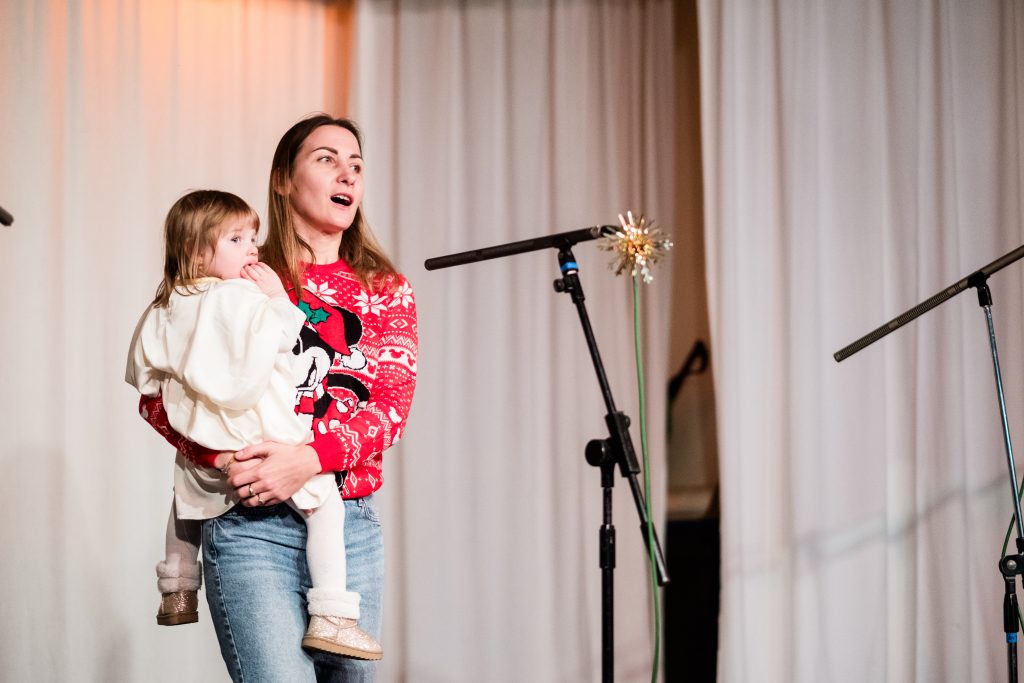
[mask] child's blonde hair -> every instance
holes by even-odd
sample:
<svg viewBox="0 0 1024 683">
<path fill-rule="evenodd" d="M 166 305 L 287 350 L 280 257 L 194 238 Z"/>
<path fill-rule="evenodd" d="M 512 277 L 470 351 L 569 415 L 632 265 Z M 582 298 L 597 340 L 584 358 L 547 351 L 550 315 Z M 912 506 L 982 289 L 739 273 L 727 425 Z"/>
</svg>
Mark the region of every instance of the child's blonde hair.
<svg viewBox="0 0 1024 683">
<path fill-rule="evenodd" d="M 248 219 L 256 231 L 259 227 L 259 218 L 255 211 L 241 198 L 231 193 L 215 190 L 196 190 L 188 193 L 176 201 L 169 211 L 164 225 L 165 249 L 163 279 L 157 289 L 152 305 L 156 307 L 166 307 L 174 290 L 192 291 L 188 283 L 204 275 L 202 259 L 206 250 L 214 250 L 223 225 L 228 219 L 237 218 Z"/>
</svg>

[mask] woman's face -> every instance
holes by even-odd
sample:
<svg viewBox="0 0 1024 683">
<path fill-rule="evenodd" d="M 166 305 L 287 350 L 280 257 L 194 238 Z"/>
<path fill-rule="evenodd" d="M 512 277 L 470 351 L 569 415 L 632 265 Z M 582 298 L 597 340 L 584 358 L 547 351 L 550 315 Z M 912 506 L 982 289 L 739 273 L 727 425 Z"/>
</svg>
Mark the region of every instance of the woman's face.
<svg viewBox="0 0 1024 683">
<path fill-rule="evenodd" d="M 285 190 L 296 229 L 300 236 L 310 237 L 317 233 L 340 233 L 352 225 L 363 196 L 363 163 L 358 142 L 354 134 L 346 128 L 333 125 L 325 125 L 317 128 L 303 142 L 295 159 L 291 176 Z"/>
</svg>

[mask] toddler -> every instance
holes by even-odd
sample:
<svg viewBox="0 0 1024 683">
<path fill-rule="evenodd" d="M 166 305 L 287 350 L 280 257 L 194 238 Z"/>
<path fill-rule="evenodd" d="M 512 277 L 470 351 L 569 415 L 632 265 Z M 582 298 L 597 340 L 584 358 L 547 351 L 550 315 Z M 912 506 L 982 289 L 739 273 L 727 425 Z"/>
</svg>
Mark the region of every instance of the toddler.
<svg viewBox="0 0 1024 683">
<path fill-rule="evenodd" d="M 240 197 L 211 189 L 189 192 L 174 204 L 166 217 L 164 278 L 137 328 L 130 349 L 125 379 L 146 396 L 161 395 L 170 425 L 189 440 L 216 451 L 231 452 L 266 441 L 297 445 L 311 440 L 310 428 L 295 412 L 297 381 L 293 368 L 293 348 L 306 319 L 301 310 L 292 304 L 277 273 L 258 260 L 256 240 L 260 219 Z M 359 595 L 347 590 L 344 539 L 344 505 L 335 476 L 322 473 L 312 479 L 287 502 L 303 516 L 307 526 L 307 561 L 313 587 L 306 594 L 311 618 L 303 646 L 363 659 L 380 659 L 383 651 L 375 639 L 358 627 Z M 157 565 L 158 585 L 162 598 L 156 621 L 163 626 L 197 622 L 197 591 L 202 581 L 198 558 L 202 520 L 217 517 L 241 501 L 225 476 L 233 458 L 219 471 L 198 466 L 177 453 L 174 492 L 166 533 L 165 559 Z M 263 506 L 263 495 L 250 487 L 241 494 Z"/>
</svg>

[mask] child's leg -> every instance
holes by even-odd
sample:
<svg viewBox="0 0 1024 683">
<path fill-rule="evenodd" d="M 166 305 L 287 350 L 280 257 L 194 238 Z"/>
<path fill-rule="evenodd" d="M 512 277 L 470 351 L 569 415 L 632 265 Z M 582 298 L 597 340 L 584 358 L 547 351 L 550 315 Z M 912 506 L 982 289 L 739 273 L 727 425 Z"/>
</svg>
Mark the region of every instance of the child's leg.
<svg viewBox="0 0 1024 683">
<path fill-rule="evenodd" d="M 182 520 L 177 518 L 173 497 L 168 519 L 165 538 L 165 557 L 164 564 L 170 566 L 191 566 L 197 563 L 201 539 L 201 520 Z"/>
<path fill-rule="evenodd" d="M 358 627 L 360 595 L 346 589 L 346 565 L 344 541 L 345 506 L 339 494 L 329 495 L 327 501 L 305 518 L 307 526 L 307 561 L 312 587 L 307 594 L 307 600 L 310 622 L 302 642 L 303 647 L 330 652 L 360 659 L 375 660 L 382 658 L 382 649 L 377 640 Z"/>
<path fill-rule="evenodd" d="M 161 604 L 157 615 L 157 622 L 162 625 L 173 625 L 197 622 L 197 603 L 196 592 L 201 586 L 202 573 L 198 558 L 199 546 L 201 538 L 201 520 L 181 520 L 177 518 L 175 506 L 172 500 L 165 536 L 165 559 L 157 564 L 158 588 L 162 596 Z"/>
<path fill-rule="evenodd" d="M 345 506 L 339 494 L 328 497 L 325 503 L 308 515 L 304 514 L 307 527 L 307 560 L 312 586 L 307 596 L 310 614 L 341 617 L 358 620 L 360 595 L 346 589 L 346 563 L 344 539 Z"/>
</svg>

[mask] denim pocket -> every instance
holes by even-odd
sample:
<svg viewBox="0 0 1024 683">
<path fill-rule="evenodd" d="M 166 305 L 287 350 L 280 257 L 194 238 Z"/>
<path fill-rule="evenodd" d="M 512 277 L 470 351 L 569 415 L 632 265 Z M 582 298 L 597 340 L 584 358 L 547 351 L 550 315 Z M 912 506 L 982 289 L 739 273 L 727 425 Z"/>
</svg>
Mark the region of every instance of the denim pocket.
<svg viewBox="0 0 1024 683">
<path fill-rule="evenodd" d="M 354 501 L 359 509 L 361 516 L 371 522 L 379 526 L 380 524 L 380 519 L 373 500 L 373 494 L 371 494 L 362 498 L 355 499 Z"/>
</svg>

